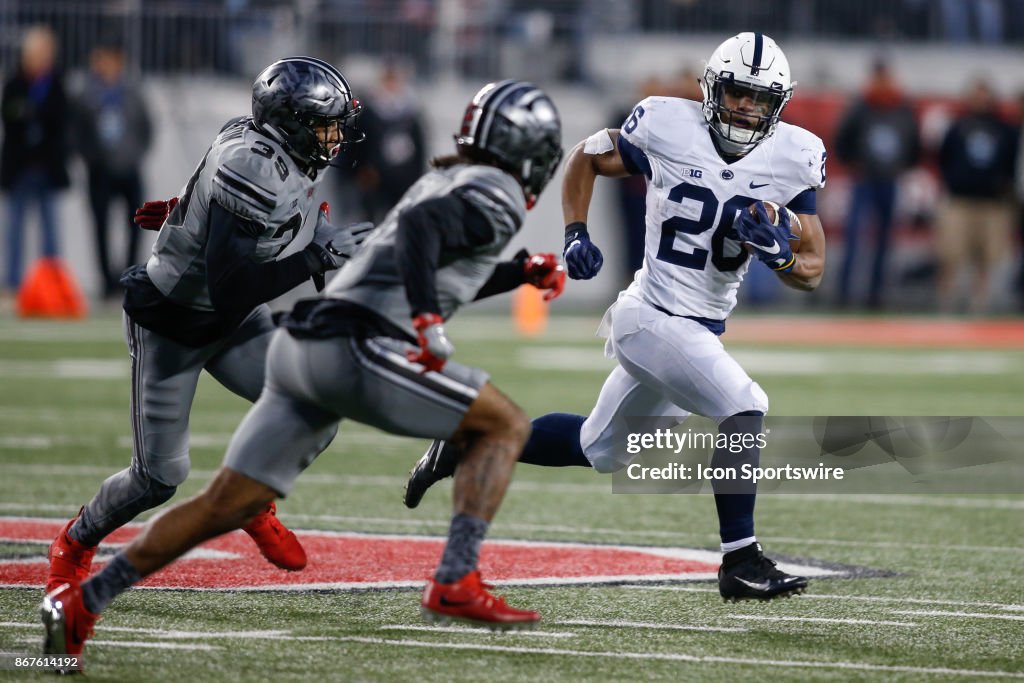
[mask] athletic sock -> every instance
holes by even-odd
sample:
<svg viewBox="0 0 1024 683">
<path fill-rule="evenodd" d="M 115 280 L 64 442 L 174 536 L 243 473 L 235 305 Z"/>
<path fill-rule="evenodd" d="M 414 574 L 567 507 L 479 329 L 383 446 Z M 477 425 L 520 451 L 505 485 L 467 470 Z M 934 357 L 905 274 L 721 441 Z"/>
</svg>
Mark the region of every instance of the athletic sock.
<svg viewBox="0 0 1024 683">
<path fill-rule="evenodd" d="M 754 537 L 754 511 L 756 499 L 756 483 L 745 480 L 733 480 L 724 482 L 714 482 L 715 502 L 719 520 L 722 548 Z M 743 439 L 734 439 L 733 435 L 761 434 L 764 413 L 752 411 L 735 415 L 723 420 L 719 427 L 719 433 L 729 435 L 729 443 L 735 445 Z M 730 452 L 729 448 L 716 448 L 711 461 L 712 467 L 734 467 L 738 472 L 743 464 L 758 465 L 760 449 L 755 445 L 737 452 Z"/>
<path fill-rule="evenodd" d="M 100 614 L 113 599 L 137 582 L 141 580 L 141 575 L 127 559 L 123 553 L 118 553 L 100 572 L 82 584 L 82 595 L 84 605 L 88 611 L 94 614 Z"/>
<path fill-rule="evenodd" d="M 444 584 L 454 583 L 476 568 L 478 560 L 480 547 L 488 528 L 488 522 L 480 518 L 460 513 L 453 516 L 451 523 L 447 541 L 440 564 L 433 578 L 438 582 Z"/>
<path fill-rule="evenodd" d="M 756 536 L 748 536 L 750 537 L 743 538 L 736 541 L 727 542 L 723 542 L 720 544 L 720 548 L 723 555 L 748 546 L 756 542 Z"/>
<path fill-rule="evenodd" d="M 519 462 L 552 467 L 576 466 L 591 467 L 591 463 L 585 457 L 580 441 L 580 431 L 587 417 L 578 415 L 561 413 L 551 413 L 532 420 L 533 429 L 530 437 L 519 458 Z"/>
</svg>

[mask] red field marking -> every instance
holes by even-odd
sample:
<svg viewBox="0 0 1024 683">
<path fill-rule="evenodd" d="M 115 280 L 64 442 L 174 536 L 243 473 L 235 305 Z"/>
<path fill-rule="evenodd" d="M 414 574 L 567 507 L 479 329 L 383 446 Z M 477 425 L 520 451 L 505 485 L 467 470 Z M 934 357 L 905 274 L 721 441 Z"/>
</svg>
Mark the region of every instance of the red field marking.
<svg viewBox="0 0 1024 683">
<path fill-rule="evenodd" d="M 146 579 L 140 586 L 158 588 L 299 590 L 304 589 L 348 589 L 421 585 L 432 573 L 442 553 L 444 538 L 337 532 L 303 531 L 298 533 L 309 557 L 309 564 L 303 572 L 286 573 L 266 563 L 245 533 L 235 532 L 203 544 L 195 555 L 185 558 Z M 718 566 L 715 553 L 699 550 L 516 541 L 487 541 L 482 548 L 480 569 L 488 580 L 512 583 L 604 583 L 616 581 L 706 579 L 714 576 Z M 0 519 L 0 540 L 18 542 L 32 541 L 47 543 L 62 529 L 63 521 L 4 517 Z M 43 586 L 47 568 L 42 548 L 38 558 L 0 561 L 0 586 Z M 111 543 L 125 543 L 139 533 L 140 526 L 128 526 L 111 535 Z"/>
<path fill-rule="evenodd" d="M 984 321 L 961 321 L 942 319 L 895 319 L 861 318 L 797 317 L 741 318 L 728 320 L 724 341 L 735 343 L 800 345 L 805 346 L 837 346 L 971 348 L 1024 349 L 1024 321 L 1016 320 Z"/>
</svg>

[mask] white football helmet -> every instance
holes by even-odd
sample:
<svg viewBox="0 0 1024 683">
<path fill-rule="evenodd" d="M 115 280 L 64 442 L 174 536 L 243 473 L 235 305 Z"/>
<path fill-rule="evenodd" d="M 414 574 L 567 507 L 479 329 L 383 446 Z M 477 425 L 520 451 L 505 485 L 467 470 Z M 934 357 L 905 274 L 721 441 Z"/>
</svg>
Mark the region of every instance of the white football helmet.
<svg viewBox="0 0 1024 683">
<path fill-rule="evenodd" d="M 704 98 L 703 111 L 721 150 L 728 154 L 745 155 L 773 133 L 778 124 L 781 112 L 792 96 L 795 83 L 792 79 L 788 60 L 773 39 L 760 33 L 744 32 L 726 40 L 714 52 L 708 62 L 700 83 Z M 725 100 L 727 93 L 736 105 L 749 97 L 747 105 L 739 109 L 730 109 Z"/>
</svg>

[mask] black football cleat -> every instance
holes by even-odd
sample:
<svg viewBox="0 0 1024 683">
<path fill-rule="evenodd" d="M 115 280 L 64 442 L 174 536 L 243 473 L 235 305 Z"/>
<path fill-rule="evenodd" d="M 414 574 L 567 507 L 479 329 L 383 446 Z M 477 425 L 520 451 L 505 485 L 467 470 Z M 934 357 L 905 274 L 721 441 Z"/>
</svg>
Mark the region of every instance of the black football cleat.
<svg viewBox="0 0 1024 683">
<path fill-rule="evenodd" d="M 417 507 L 428 489 L 434 484 L 442 479 L 453 475 L 459 458 L 459 450 L 442 440 L 434 440 L 426 452 L 411 470 L 405 487 L 404 500 L 405 506 L 411 509 Z"/>
<path fill-rule="evenodd" d="M 788 598 L 804 592 L 808 586 L 808 578 L 788 574 L 776 568 L 776 562 L 764 556 L 760 543 L 756 542 L 742 548 L 725 554 L 718 573 L 720 594 L 726 602 L 737 602 L 741 600 L 755 600 L 766 601 L 781 597 Z"/>
</svg>

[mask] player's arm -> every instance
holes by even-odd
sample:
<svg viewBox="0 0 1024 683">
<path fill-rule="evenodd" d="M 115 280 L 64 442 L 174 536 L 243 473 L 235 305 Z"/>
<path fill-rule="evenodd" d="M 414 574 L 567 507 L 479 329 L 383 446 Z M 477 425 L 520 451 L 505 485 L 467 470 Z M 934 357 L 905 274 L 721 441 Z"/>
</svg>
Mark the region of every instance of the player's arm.
<svg viewBox="0 0 1024 683">
<path fill-rule="evenodd" d="M 563 215 L 566 225 L 577 222 L 586 224 L 595 181 L 598 176 L 613 177 L 624 177 L 630 175 L 618 150 L 619 130 L 605 129 L 576 145 L 570 152 L 566 160 L 562 189 L 562 199 Z"/>
<path fill-rule="evenodd" d="M 439 371 L 454 352 L 454 347 L 447 337 L 436 288 L 436 274 L 446 250 L 467 250 L 493 243 L 495 237 L 494 228 L 481 212 L 456 193 L 424 201 L 403 211 L 399 218 L 395 246 L 396 265 L 403 282 L 420 348 L 419 352 L 411 352 L 409 358 L 430 370 Z"/>
<path fill-rule="evenodd" d="M 252 308 L 287 292 L 324 269 L 323 263 L 316 253 L 309 248 L 280 260 L 256 262 L 257 236 L 265 230 L 263 225 L 233 213 L 212 199 L 209 214 L 210 222 L 206 256 L 207 260 L 207 279 L 211 300 L 215 308 L 222 311 Z"/>
<path fill-rule="evenodd" d="M 539 289 L 546 290 L 544 301 L 550 301 L 559 296 L 565 288 L 565 272 L 556 255 L 551 253 L 540 253 L 531 255 L 526 249 L 521 249 L 512 259 L 497 264 L 489 279 L 476 294 L 474 301 L 479 300 L 510 291 L 524 284 L 528 283 Z"/>
<path fill-rule="evenodd" d="M 606 129 L 596 133 L 575 146 L 567 157 L 562 187 L 562 204 L 565 229 L 565 244 L 563 252 L 569 275 L 574 279 L 591 279 L 599 270 L 604 261 L 600 251 L 590 240 L 587 228 L 587 218 L 597 176 L 614 177 L 625 177 L 634 172 L 624 161 L 619 149 L 620 133 L 618 129 Z"/>
<path fill-rule="evenodd" d="M 402 212 L 399 218 L 395 247 L 396 262 L 414 318 L 423 314 L 439 314 L 440 308 L 436 288 L 436 271 L 440 268 L 443 251 L 471 249 L 489 244 L 495 239 L 493 227 L 478 210 L 454 193 L 422 202 Z M 513 286 L 521 285 L 524 280 L 520 279 Z"/>
<path fill-rule="evenodd" d="M 823 275 L 825 263 L 825 237 L 819 217 L 815 214 L 796 214 L 802 228 L 800 247 L 800 251 L 794 255 L 795 261 L 790 271 L 779 272 L 780 279 L 788 286 L 805 291 L 812 291 L 819 285 Z"/>
</svg>

